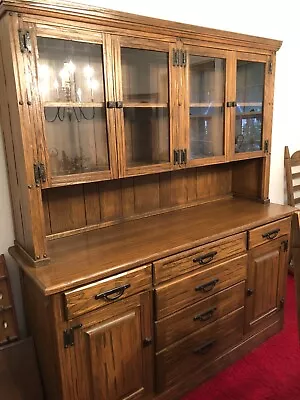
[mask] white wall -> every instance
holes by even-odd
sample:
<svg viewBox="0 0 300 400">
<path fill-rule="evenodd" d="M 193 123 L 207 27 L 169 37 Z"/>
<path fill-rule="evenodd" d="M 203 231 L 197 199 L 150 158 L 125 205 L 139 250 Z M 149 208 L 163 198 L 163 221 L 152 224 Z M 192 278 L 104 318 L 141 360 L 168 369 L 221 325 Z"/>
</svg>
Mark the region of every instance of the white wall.
<svg viewBox="0 0 300 400">
<path fill-rule="evenodd" d="M 295 117 L 300 114 L 298 107 L 300 92 L 300 81 L 298 72 L 300 55 L 297 38 L 300 34 L 300 27 L 296 7 L 297 3 L 293 0 L 287 0 L 283 3 L 276 0 L 253 0 L 247 3 L 236 0 L 226 0 L 200 1 L 184 0 L 179 2 L 158 0 L 143 1 L 131 0 L 116 0 L 112 3 L 108 0 L 83 0 L 79 2 L 127 12 L 202 26 L 282 40 L 283 44 L 277 55 L 277 63 L 274 106 L 272 156 L 271 161 L 270 196 L 272 202 L 284 203 L 284 187 L 283 156 L 284 146 L 289 145 L 292 152 L 300 148 L 300 125 L 298 126 Z M 9 198 L 2 140 L 0 140 L 0 232 L 0 252 L 7 256 L 11 273 L 13 277 L 14 290 L 20 318 L 22 317 L 22 311 L 20 303 L 20 294 L 14 264 L 7 255 L 7 247 L 12 245 L 14 236 L 12 222 L 10 202 Z M 23 327 L 23 319 L 20 323 Z"/>
</svg>

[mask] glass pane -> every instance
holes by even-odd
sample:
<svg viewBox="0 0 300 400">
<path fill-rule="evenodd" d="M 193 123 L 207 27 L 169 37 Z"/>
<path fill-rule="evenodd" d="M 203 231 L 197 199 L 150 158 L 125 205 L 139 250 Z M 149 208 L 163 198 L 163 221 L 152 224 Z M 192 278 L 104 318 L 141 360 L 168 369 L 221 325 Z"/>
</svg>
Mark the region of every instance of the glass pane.
<svg viewBox="0 0 300 400">
<path fill-rule="evenodd" d="M 155 164 L 165 163 L 169 162 L 170 157 L 169 156 L 169 113 L 167 108 L 161 107 L 132 107 L 124 109 L 125 138 L 126 144 L 126 151 L 127 165 L 131 167 Z"/>
<path fill-rule="evenodd" d="M 103 60 L 103 52 L 102 45 L 65 40 L 39 37 L 38 42 L 39 60 L 38 65 L 39 89 L 44 108 L 46 136 L 52 175 L 56 176 L 63 175 L 97 171 L 109 170 L 108 143 L 104 89 Z"/>
<path fill-rule="evenodd" d="M 121 48 L 122 83 L 124 108 L 124 118 L 127 164 L 130 167 L 166 163 L 170 162 L 169 103 L 169 95 L 168 53 L 156 51 L 128 48 Z"/>
<path fill-rule="evenodd" d="M 265 64 L 260 62 L 238 61 L 237 64 L 237 93 L 236 122 L 235 145 L 235 151 L 237 152 L 258 151 L 262 149 L 262 122 L 263 108 L 264 84 Z"/>
<path fill-rule="evenodd" d="M 222 59 L 190 55 L 189 60 L 190 105 L 190 158 L 195 159 L 216 156 L 224 155 L 224 110 L 225 88 L 225 60 Z"/>
</svg>

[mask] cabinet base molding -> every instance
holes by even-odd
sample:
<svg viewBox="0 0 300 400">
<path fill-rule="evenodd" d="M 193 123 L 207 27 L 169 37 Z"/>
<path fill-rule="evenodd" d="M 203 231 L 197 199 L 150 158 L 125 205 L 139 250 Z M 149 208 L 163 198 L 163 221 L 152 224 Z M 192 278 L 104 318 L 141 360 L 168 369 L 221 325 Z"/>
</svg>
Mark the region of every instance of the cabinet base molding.
<svg viewBox="0 0 300 400">
<path fill-rule="evenodd" d="M 282 329 L 282 323 L 280 318 L 278 315 L 274 322 L 272 318 L 272 323 L 260 331 L 249 337 L 236 346 L 227 351 L 220 357 L 214 360 L 213 362 L 203 369 L 189 376 L 189 378 L 184 380 L 171 388 L 168 391 L 154 397 L 155 400 L 179 400 L 187 392 L 194 389 L 207 380 L 234 363 L 243 357 L 252 350 L 277 333 Z"/>
</svg>

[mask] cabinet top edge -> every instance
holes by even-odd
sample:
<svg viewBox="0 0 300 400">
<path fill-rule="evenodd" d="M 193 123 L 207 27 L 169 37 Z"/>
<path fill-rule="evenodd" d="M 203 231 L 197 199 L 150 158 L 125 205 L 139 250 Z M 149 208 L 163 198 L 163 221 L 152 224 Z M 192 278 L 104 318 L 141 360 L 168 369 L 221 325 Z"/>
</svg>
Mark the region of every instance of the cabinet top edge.
<svg viewBox="0 0 300 400">
<path fill-rule="evenodd" d="M 73 21 L 93 23 L 101 23 L 129 29 L 134 26 L 136 30 L 138 24 L 140 29 L 143 30 L 147 27 L 153 29 L 159 28 L 162 35 L 175 35 L 184 38 L 195 38 L 195 34 L 210 40 L 217 41 L 229 41 L 238 46 L 242 45 L 252 48 L 262 48 L 274 52 L 280 49 L 283 41 L 215 29 L 160 19 L 97 7 L 84 4 L 63 1 L 51 0 L 42 3 L 37 0 L 0 0 L 0 19 L 8 12 L 14 12 L 24 14 L 43 16 L 51 16 L 55 18 L 60 18 Z"/>
</svg>

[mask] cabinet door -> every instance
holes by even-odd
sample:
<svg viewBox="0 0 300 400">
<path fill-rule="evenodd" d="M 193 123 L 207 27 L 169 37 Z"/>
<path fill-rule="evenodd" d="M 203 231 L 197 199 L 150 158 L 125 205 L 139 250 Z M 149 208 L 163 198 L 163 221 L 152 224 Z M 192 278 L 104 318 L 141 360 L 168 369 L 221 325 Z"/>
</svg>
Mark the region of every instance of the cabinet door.
<svg viewBox="0 0 300 400">
<path fill-rule="evenodd" d="M 262 245 L 250 251 L 248 269 L 246 301 L 246 331 L 250 331 L 272 314 L 280 310 L 283 304 L 287 271 L 288 240 L 288 236 L 286 235 L 267 244 Z"/>
<path fill-rule="evenodd" d="M 272 72 L 269 61 L 267 56 L 241 54 L 237 54 L 235 59 L 234 66 L 235 82 L 232 82 L 231 90 L 233 91 L 232 98 L 234 102 L 232 109 L 232 123 L 234 142 L 234 158 L 237 159 L 263 156 L 268 146 L 265 141 L 269 139 L 271 132 L 271 126 L 269 122 L 271 119 L 271 101 L 269 101 L 272 90 L 271 84 Z"/>
<path fill-rule="evenodd" d="M 65 391 L 64 398 L 75 400 L 106 400 L 145 399 L 152 392 L 153 380 L 153 366 L 151 296 L 148 292 L 111 305 L 99 312 L 94 312 L 82 317 L 75 323 L 70 322 L 70 326 L 82 324 L 80 328 L 74 330 L 74 346 L 67 348 L 63 350 L 64 366 Z"/>
<path fill-rule="evenodd" d="M 171 58 L 172 45 L 167 42 L 161 42 L 148 39 L 121 38 L 116 37 L 114 41 L 116 62 L 115 92 L 116 96 L 116 112 L 119 166 L 121 176 L 138 175 L 168 170 L 172 168 L 173 154 L 173 123 L 171 117 L 174 113 L 173 97 L 171 83 L 173 86 Z"/>
<path fill-rule="evenodd" d="M 40 140 L 40 148 L 44 149 L 44 162 L 47 166 L 48 186 L 52 186 L 81 182 L 117 178 L 116 150 L 114 124 L 114 111 L 107 109 L 107 105 L 112 95 L 112 60 L 109 43 L 109 35 L 86 33 L 61 28 L 56 30 L 37 27 L 36 35 L 34 39 L 34 50 L 37 60 L 38 88 L 43 118 L 44 141 Z"/>
<path fill-rule="evenodd" d="M 184 65 L 180 70 L 185 77 L 186 85 L 182 88 L 185 92 L 185 107 L 183 107 L 184 116 L 181 131 L 185 133 L 185 140 L 186 162 L 188 166 L 193 166 L 221 162 L 225 162 L 225 142 L 227 125 L 225 125 L 226 113 L 228 112 L 225 104 L 227 96 L 226 85 L 227 52 L 191 46 L 186 46 L 183 51 Z"/>
</svg>

